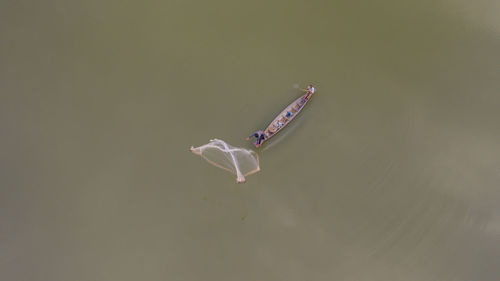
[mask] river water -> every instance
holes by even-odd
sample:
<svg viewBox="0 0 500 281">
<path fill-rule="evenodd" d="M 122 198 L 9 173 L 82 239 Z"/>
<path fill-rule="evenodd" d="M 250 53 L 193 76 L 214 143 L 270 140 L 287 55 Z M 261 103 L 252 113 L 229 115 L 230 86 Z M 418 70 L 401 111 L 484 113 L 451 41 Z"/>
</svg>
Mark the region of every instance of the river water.
<svg viewBox="0 0 500 281">
<path fill-rule="evenodd" d="M 498 280 L 500 259 L 500 27 L 498 2 L 485 0 L 391 1 L 99 1 L 24 0 L 0 2 L 0 226 L 0 280 L 380 280 Z M 313 83 L 318 90 L 301 114 L 282 132 L 258 150 L 262 171 L 247 178 L 247 183 L 238 186 L 233 175 L 211 166 L 188 151 L 190 146 L 203 144 L 216 137 L 237 146 L 252 148 L 244 138 L 255 130 L 264 128 L 282 109 L 301 94 L 297 87 Z"/>
</svg>

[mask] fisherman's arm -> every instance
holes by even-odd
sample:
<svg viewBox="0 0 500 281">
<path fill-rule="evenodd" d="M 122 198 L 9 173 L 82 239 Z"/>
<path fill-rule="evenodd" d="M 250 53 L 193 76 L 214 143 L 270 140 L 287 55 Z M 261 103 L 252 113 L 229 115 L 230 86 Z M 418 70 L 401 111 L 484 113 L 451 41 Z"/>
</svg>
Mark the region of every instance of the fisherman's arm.
<svg viewBox="0 0 500 281">
<path fill-rule="evenodd" d="M 245 138 L 246 140 L 250 140 L 251 137 L 256 136 L 257 138 L 256 133 L 252 133 L 250 136 Z"/>
</svg>

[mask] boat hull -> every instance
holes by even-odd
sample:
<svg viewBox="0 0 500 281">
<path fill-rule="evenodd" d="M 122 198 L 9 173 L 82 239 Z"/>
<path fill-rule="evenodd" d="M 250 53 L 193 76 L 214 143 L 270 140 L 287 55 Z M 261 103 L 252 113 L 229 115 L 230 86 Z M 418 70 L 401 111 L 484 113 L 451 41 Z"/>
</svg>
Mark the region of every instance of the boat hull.
<svg viewBox="0 0 500 281">
<path fill-rule="evenodd" d="M 262 141 L 260 145 L 274 136 L 291 122 L 300 112 L 311 98 L 313 93 L 308 92 L 297 99 L 285 108 L 267 127 L 264 131 L 264 136 L 266 137 Z"/>
</svg>

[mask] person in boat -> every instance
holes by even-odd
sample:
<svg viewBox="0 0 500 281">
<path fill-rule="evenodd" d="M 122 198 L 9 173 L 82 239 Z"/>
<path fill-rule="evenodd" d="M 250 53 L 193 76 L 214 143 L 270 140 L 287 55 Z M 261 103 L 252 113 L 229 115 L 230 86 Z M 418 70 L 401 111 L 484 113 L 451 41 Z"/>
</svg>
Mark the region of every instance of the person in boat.
<svg viewBox="0 0 500 281">
<path fill-rule="evenodd" d="M 306 96 L 305 94 L 303 101 L 305 102 L 305 100 L 309 99 L 312 94 L 314 94 L 315 90 L 316 90 L 312 85 L 308 85 L 304 91 L 306 92 Z"/>
<path fill-rule="evenodd" d="M 254 143 L 256 147 L 259 147 L 261 144 L 264 139 L 265 141 L 265 135 L 263 131 L 257 131 L 251 135 L 245 139 L 248 140 L 252 137 L 254 137 L 256 138 L 256 142 Z"/>
<path fill-rule="evenodd" d="M 306 93 L 314 94 L 316 89 L 311 85 L 308 85 L 304 91 L 308 92 Z"/>
</svg>

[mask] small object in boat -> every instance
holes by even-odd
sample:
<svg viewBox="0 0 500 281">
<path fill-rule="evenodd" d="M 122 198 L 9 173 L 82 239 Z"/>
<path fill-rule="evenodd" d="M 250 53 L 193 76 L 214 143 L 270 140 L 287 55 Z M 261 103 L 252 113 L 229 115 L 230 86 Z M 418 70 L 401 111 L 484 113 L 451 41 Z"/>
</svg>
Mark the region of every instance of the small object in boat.
<svg viewBox="0 0 500 281">
<path fill-rule="evenodd" d="M 264 131 L 258 131 L 245 139 L 249 140 L 254 135 L 258 140 L 253 144 L 257 147 L 261 146 L 264 142 L 273 136 L 277 133 L 294 119 L 303 108 L 306 103 L 310 100 L 311 96 L 315 93 L 316 89 L 312 85 L 308 85 L 304 90 L 306 93 L 297 99 L 281 112 L 269 125 Z"/>
</svg>

